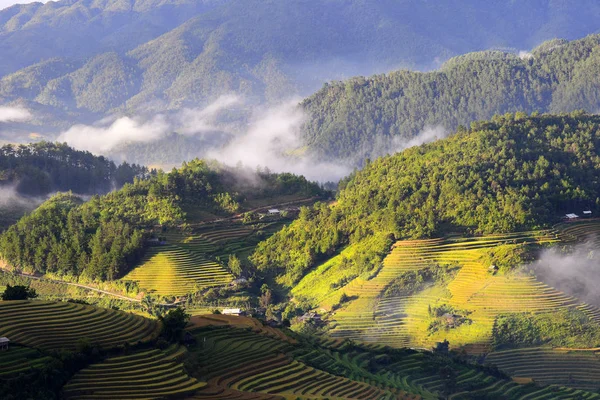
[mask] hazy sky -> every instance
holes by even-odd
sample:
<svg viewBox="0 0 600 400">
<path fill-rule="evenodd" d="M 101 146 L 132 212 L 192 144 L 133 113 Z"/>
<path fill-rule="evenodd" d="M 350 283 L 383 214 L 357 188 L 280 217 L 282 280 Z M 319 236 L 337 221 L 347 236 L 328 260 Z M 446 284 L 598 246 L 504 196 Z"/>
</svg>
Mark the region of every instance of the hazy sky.
<svg viewBox="0 0 600 400">
<path fill-rule="evenodd" d="M 0 9 L 3 9 L 10 6 L 14 4 L 20 3 L 20 4 L 33 2 L 36 1 L 36 0 L 0 0 Z M 38 1 L 44 2 L 48 0 L 37 0 Z"/>
</svg>

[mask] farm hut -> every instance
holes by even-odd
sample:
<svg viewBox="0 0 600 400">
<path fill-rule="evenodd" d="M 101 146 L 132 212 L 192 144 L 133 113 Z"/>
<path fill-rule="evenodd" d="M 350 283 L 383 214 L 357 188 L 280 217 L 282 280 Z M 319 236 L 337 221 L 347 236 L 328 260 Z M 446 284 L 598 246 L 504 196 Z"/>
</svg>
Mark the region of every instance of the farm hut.
<svg viewBox="0 0 600 400">
<path fill-rule="evenodd" d="M 462 316 L 457 314 L 450 313 L 446 313 L 441 316 L 443 322 L 449 327 L 455 327 L 461 324 Z"/>
<path fill-rule="evenodd" d="M 590 210 L 587 210 L 583 211 L 583 216 L 587 218 L 591 217 L 592 215 L 592 211 Z"/>
<path fill-rule="evenodd" d="M 494 272 L 498 271 L 499 268 L 495 265 L 491 265 L 489 268 L 489 271 Z"/>
<path fill-rule="evenodd" d="M 244 285 L 248 283 L 248 280 L 245 278 L 240 278 L 233 280 L 231 283 L 232 286 L 239 286 Z"/>
<path fill-rule="evenodd" d="M 228 309 L 223 309 L 222 314 L 225 315 L 229 315 L 240 316 L 245 314 L 245 312 L 239 308 L 230 308 Z"/>
<path fill-rule="evenodd" d="M 565 215 L 565 216 L 567 220 L 572 220 L 577 219 L 580 217 L 576 214 L 572 213 L 569 213 Z"/>
<path fill-rule="evenodd" d="M 269 209 L 268 212 L 269 215 L 275 215 L 280 214 L 280 210 L 278 209 Z"/>
<path fill-rule="evenodd" d="M 9 344 L 10 340 L 6 337 L 0 337 L 0 349 L 3 350 L 8 350 L 9 346 Z"/>
<path fill-rule="evenodd" d="M 308 312 L 306 313 L 300 317 L 298 319 L 299 322 L 313 322 L 318 323 L 322 322 L 322 320 L 321 315 L 315 312 Z"/>
</svg>

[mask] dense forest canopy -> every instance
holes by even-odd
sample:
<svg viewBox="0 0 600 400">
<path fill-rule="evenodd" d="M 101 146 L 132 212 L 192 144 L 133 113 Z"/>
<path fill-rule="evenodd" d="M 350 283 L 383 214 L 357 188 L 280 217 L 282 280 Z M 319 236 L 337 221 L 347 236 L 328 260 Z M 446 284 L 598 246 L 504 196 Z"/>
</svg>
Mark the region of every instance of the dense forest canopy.
<svg viewBox="0 0 600 400">
<path fill-rule="evenodd" d="M 424 238 L 459 232 L 469 235 L 527 230 L 547 226 L 557 221 L 565 212 L 580 212 L 585 209 L 600 210 L 600 118 L 579 112 L 568 115 L 527 115 L 523 113 L 495 116 L 491 121 L 472 123 L 469 130 L 462 130 L 452 137 L 429 144 L 411 148 L 395 155 L 383 157 L 371 163 L 342 182 L 337 202 L 330 206 L 322 203 L 303 210 L 293 223 L 259 245 L 252 258 L 258 269 L 266 273 L 285 276 L 279 281 L 291 285 L 317 263 L 333 255 L 345 245 L 371 242 L 361 253 L 373 260 L 387 252 L 393 239 Z M 349 263 L 362 262 L 361 271 L 374 268 L 378 263 L 353 260 Z"/>
<path fill-rule="evenodd" d="M 57 191 L 70 191 L 80 194 L 101 194 L 130 183 L 137 177 L 142 178 L 150 174 L 147 168 L 133 164 L 123 163 L 119 165 L 102 156 L 95 156 L 88 152 L 78 151 L 64 144 L 43 142 L 26 145 L 5 145 L 0 148 L 0 186 L 16 185 L 15 189 L 19 194 L 41 196 Z"/>
<path fill-rule="evenodd" d="M 600 107 L 599 77 L 597 73 L 600 62 L 600 35 L 593 35 L 577 41 L 554 40 L 544 43 L 529 53 L 519 55 L 498 51 L 489 51 L 459 56 L 448 61 L 440 70 L 426 73 L 403 70 L 367 78 L 357 77 L 344 81 L 327 84 L 318 92 L 304 101 L 302 106 L 309 116 L 303 131 L 304 137 L 310 149 L 324 158 L 339 158 L 360 166 L 365 158 L 373 158 L 396 150 L 428 128 L 440 126 L 449 132 L 476 120 L 491 118 L 495 114 L 510 112 L 569 112 L 580 109 L 595 113 Z"/>
<path fill-rule="evenodd" d="M 119 190 L 103 196 L 96 196 L 84 203 L 73 194 L 58 194 L 12 226 L 0 237 L 0 246 L 3 259 L 16 268 L 38 273 L 51 273 L 61 276 L 75 276 L 87 280 L 111 280 L 120 277 L 140 259 L 144 249 L 144 241 L 154 226 L 178 226 L 186 221 L 182 208 L 197 207 L 217 214 L 228 215 L 238 212 L 245 199 L 286 194 L 302 194 L 308 196 L 317 196 L 324 193 L 318 185 L 308 181 L 303 177 L 290 174 L 272 174 L 267 171 L 252 171 L 241 168 L 231 168 L 211 162 L 194 160 L 168 173 L 160 172 L 148 179 L 138 179 Z"/>
</svg>

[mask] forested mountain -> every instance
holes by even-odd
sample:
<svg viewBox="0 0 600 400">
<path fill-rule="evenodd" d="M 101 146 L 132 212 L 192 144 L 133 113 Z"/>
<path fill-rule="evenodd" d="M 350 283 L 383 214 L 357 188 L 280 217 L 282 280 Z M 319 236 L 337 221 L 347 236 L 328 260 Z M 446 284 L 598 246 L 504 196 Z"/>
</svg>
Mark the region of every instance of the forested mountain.
<svg viewBox="0 0 600 400">
<path fill-rule="evenodd" d="M 356 257 L 346 260 L 348 267 L 363 273 L 376 267 L 395 239 L 438 237 L 443 234 L 460 232 L 468 235 L 520 231 L 548 226 L 557 221 L 563 213 L 587 209 L 600 210 L 600 176 L 598 166 L 600 155 L 600 117 L 576 114 L 557 116 L 517 113 L 494 117 L 490 122 L 479 122 L 449 138 L 406 150 L 400 153 L 378 159 L 342 182 L 336 205 L 317 204 L 313 209 L 304 208 L 298 219 L 261 244 L 252 257 L 257 269 L 280 276 L 279 282 L 289 287 L 318 262 L 325 260 L 349 243 L 360 246 Z"/>
<path fill-rule="evenodd" d="M 174 109 L 187 105 L 199 106 L 224 93 L 236 93 L 258 101 L 271 101 L 309 92 L 329 79 L 384 71 L 401 66 L 429 68 L 454 55 L 496 47 L 527 49 L 554 37 L 574 39 L 599 30 L 600 7 L 592 0 L 578 2 L 539 0 L 525 2 L 501 1 L 483 3 L 473 0 L 436 3 L 413 0 L 346 1 L 336 0 L 307 1 L 221 0 L 67 0 L 14 6 L 0 11 L 0 101 L 24 104 L 35 111 L 33 123 L 46 130 L 63 128 L 74 121 L 98 118 L 108 112 L 129 113 Z"/>
<path fill-rule="evenodd" d="M 517 54 L 495 51 L 479 52 L 456 57 L 446 62 L 440 70 L 426 73 L 403 70 L 367 78 L 359 77 L 344 81 L 327 84 L 318 92 L 304 101 L 302 105 L 310 117 L 305 126 L 304 135 L 310 149 L 325 158 L 333 157 L 347 160 L 354 164 L 361 164 L 363 160 L 398 150 L 425 129 L 438 126 L 450 131 L 476 120 L 489 118 L 496 114 L 519 111 L 568 112 L 579 109 L 595 112 L 600 108 L 600 83 L 597 72 L 600 64 L 600 35 L 593 35 L 577 41 L 553 40 L 545 43 L 526 54 Z"/>
<path fill-rule="evenodd" d="M 225 167 L 215 163 L 194 160 L 168 173 L 159 172 L 148 179 L 138 179 L 119 190 L 103 196 L 96 196 L 84 203 L 77 197 L 70 194 L 60 194 L 50 199 L 30 214 L 21 219 L 0 237 L 0 246 L 3 259 L 16 268 L 38 273 L 52 273 L 62 276 L 76 276 L 86 280 L 111 280 L 120 277 L 138 261 L 144 250 L 144 239 L 149 237 L 154 226 L 171 227 L 186 223 L 186 215 L 182 208 L 192 207 L 226 216 L 241 212 L 241 204 L 251 198 L 302 193 L 307 196 L 322 195 L 322 191 L 317 184 L 309 182 L 303 177 L 285 173 L 281 174 Z"/>
<path fill-rule="evenodd" d="M 118 166 L 113 162 L 102 156 L 95 156 L 88 152 L 78 151 L 64 144 L 42 142 L 28 145 L 5 145 L 0 148 L 0 187 L 15 185 L 16 193 L 33 196 L 43 196 L 55 191 L 70 191 L 80 194 L 102 194 L 131 182 L 137 177 L 142 178 L 150 174 L 147 168 L 133 164 L 124 163 Z"/>
</svg>

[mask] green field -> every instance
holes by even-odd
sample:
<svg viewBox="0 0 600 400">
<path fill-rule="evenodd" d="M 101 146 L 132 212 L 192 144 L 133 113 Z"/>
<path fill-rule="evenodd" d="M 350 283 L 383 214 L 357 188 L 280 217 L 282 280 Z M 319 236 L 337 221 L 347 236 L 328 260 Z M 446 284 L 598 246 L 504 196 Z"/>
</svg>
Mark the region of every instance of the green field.
<svg viewBox="0 0 600 400">
<path fill-rule="evenodd" d="M 95 344 L 107 349 L 128 343 L 133 344 L 154 339 L 158 334 L 160 326 L 156 321 L 124 312 L 65 302 L 29 301 L 1 301 L 0 306 L 0 336 L 6 336 L 13 342 L 28 346 L 46 350 L 59 349 L 67 349 L 74 350 L 82 339 L 87 339 L 91 344 Z"/>
<path fill-rule="evenodd" d="M 262 398 L 316 398 L 379 399 L 434 399 L 439 398 L 472 399 L 471 393 L 476 392 L 484 398 L 520 399 L 535 398 L 575 398 L 588 399 L 600 397 L 596 394 L 577 389 L 555 386 L 540 387 L 533 385 L 522 385 L 504 377 L 491 374 L 485 369 L 454 362 L 426 352 L 392 349 L 381 346 L 361 346 L 344 340 L 304 338 L 290 340 L 250 324 L 246 329 L 225 326 L 215 327 L 205 326 L 192 329 L 198 343 L 190 348 L 190 355 L 198 361 L 198 369 L 194 376 L 207 382 L 208 386 L 197 393 L 192 399 Z M 447 377 L 439 371 L 452 371 Z"/>
<path fill-rule="evenodd" d="M 251 254 L 258 242 L 274 233 L 282 226 L 283 222 L 276 222 L 245 224 L 238 222 L 225 221 L 197 226 L 192 232 L 180 230 L 173 230 L 160 234 L 166 238 L 166 245 L 148 247 L 144 260 L 121 280 L 125 281 L 136 281 L 142 289 L 154 294 L 166 296 L 183 296 L 207 288 L 227 285 L 235 278 L 224 265 L 230 255 L 236 255 L 239 259 L 244 259 Z"/>
<path fill-rule="evenodd" d="M 13 344 L 9 346 L 9 350 L 1 351 L 0 354 L 0 379 L 7 379 L 23 373 L 27 373 L 33 368 L 41 367 L 53 359 L 36 349 L 25 347 L 21 347 Z"/>
<path fill-rule="evenodd" d="M 537 382 L 544 384 L 559 384 L 587 390 L 600 390 L 600 359 L 596 350 L 577 350 L 545 348 L 529 348 L 499 351 L 493 352 L 486 357 L 486 362 L 496 365 L 504 371 L 516 377 L 530 378 Z"/>
<path fill-rule="evenodd" d="M 74 376 L 64 388 L 64 394 L 67 399 L 155 399 L 179 397 L 191 394 L 207 385 L 188 376 L 181 361 L 185 356 L 186 352 L 185 348 L 174 345 L 162 351 L 156 349 L 137 352 L 130 355 L 110 358 L 101 363 L 94 364 L 82 370 Z"/>
<path fill-rule="evenodd" d="M 342 292 L 355 299 L 341 309 L 335 311 L 330 320 L 332 328 L 329 333 L 332 337 L 346 338 L 400 347 L 419 347 L 430 348 L 438 341 L 448 339 L 454 348 L 461 347 L 472 353 L 485 352 L 489 350 L 495 318 L 499 313 L 515 311 L 545 311 L 577 305 L 577 301 L 539 282 L 534 277 L 518 273 L 500 274 L 491 274 L 488 266 L 481 261 L 485 251 L 501 245 L 515 246 L 525 243 L 533 245 L 557 242 L 556 234 L 549 231 L 539 231 L 465 239 L 460 238 L 438 239 L 418 241 L 402 241 L 395 244 L 376 276 L 369 280 L 356 278 L 347 285 L 321 298 L 322 306 L 328 306 Z M 408 271 L 418 271 L 433 265 L 450 266 L 459 270 L 447 284 L 426 286 L 416 293 L 385 295 L 385 290 L 397 276 Z M 426 334 L 430 322 L 428 308 L 446 305 L 468 312 L 471 323 L 448 331 Z"/>
</svg>

